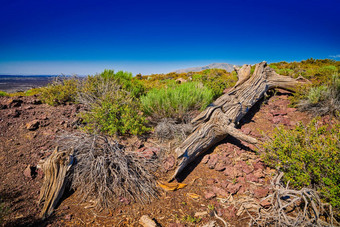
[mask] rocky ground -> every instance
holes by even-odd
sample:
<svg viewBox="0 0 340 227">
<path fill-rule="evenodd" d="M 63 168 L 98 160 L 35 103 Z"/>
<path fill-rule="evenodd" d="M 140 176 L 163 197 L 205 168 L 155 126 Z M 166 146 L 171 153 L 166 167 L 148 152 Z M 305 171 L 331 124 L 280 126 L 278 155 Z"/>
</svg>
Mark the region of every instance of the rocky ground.
<svg viewBox="0 0 340 227">
<path fill-rule="evenodd" d="M 80 204 L 76 192 L 67 194 L 52 217 L 44 221 L 38 219 L 40 208 L 37 204 L 39 193 L 43 178 L 43 173 L 36 168 L 39 160 L 48 157 L 55 146 L 59 135 L 79 130 L 79 119 L 78 114 L 83 108 L 79 105 L 68 105 L 53 107 L 41 103 L 37 97 L 0 97 L 0 182 L 0 200 L 8 210 L 4 220 L 4 226 L 93 226 L 97 225 L 106 226 L 140 226 L 139 221 L 142 215 L 146 215 L 162 226 L 201 226 L 215 222 L 215 226 L 224 226 L 224 221 L 232 226 L 245 226 L 251 219 L 245 210 L 247 201 L 256 201 L 264 207 L 269 205 L 264 199 L 271 190 L 270 182 L 276 171 L 265 166 L 260 157 L 261 148 L 257 148 L 229 137 L 210 150 L 208 154 L 202 157 L 190 166 L 180 180 L 188 186 L 176 191 L 166 191 L 160 188 L 160 196 L 150 204 L 141 204 L 123 200 L 120 206 L 115 209 L 95 210 L 91 201 Z M 262 141 L 266 140 L 274 128 L 279 125 L 287 127 L 292 127 L 300 121 L 305 123 L 311 120 L 309 116 L 289 107 L 288 93 L 279 93 L 255 106 L 240 124 L 240 130 Z M 170 147 L 164 156 L 158 174 L 160 181 L 168 179 L 175 167 L 175 159 L 172 155 L 171 148 L 169 141 L 162 143 L 151 138 L 142 139 L 133 138 L 120 141 L 131 149 L 137 149 L 145 154 L 152 153 L 159 153 L 159 147 Z"/>
</svg>

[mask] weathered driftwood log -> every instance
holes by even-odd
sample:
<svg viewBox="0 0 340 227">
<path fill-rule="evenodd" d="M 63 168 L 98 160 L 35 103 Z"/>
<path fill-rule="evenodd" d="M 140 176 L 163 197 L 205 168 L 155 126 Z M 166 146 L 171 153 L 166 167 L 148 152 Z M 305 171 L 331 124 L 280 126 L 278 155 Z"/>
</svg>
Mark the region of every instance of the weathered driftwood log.
<svg viewBox="0 0 340 227">
<path fill-rule="evenodd" d="M 256 65 L 254 73 L 251 76 L 251 65 L 245 65 L 241 68 L 234 67 L 239 79 L 235 86 L 227 93 L 223 95 L 210 105 L 192 121 L 194 128 L 192 132 L 180 146 L 176 150 L 177 157 L 179 161 L 179 164 L 171 180 L 172 180 L 191 162 L 198 156 L 223 139 L 228 135 L 230 135 L 240 140 L 254 144 L 258 143 L 256 139 L 246 135 L 236 129 L 235 126 L 256 102 L 260 100 L 269 89 L 278 88 L 286 89 L 291 91 L 299 82 L 298 80 L 277 74 L 273 69 L 267 66 L 266 62 L 262 62 Z"/>
<path fill-rule="evenodd" d="M 59 151 L 57 146 L 51 155 L 50 155 L 46 161 L 44 161 L 41 167 L 45 175 L 43 184 L 40 193 L 38 204 L 45 203 L 39 217 L 43 218 L 43 219 L 47 217 L 51 214 L 61 198 L 64 192 L 68 180 L 67 175 L 68 172 L 73 163 L 73 149 L 66 151 Z"/>
</svg>

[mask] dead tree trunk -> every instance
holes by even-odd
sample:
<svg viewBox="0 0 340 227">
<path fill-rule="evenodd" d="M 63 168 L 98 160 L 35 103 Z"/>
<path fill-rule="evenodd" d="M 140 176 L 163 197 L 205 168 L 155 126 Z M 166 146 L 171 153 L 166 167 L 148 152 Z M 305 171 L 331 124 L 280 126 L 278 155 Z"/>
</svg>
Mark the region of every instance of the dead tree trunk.
<svg viewBox="0 0 340 227">
<path fill-rule="evenodd" d="M 246 135 L 236 129 L 235 126 L 245 115 L 253 105 L 263 97 L 266 91 L 275 88 L 280 88 L 288 90 L 292 90 L 299 82 L 295 79 L 277 74 L 273 69 L 267 66 L 266 62 L 262 62 L 256 65 L 253 75 L 251 75 L 251 65 L 245 65 L 241 68 L 234 67 L 238 75 L 239 79 L 235 86 L 227 93 L 223 95 L 210 105 L 192 121 L 194 128 L 192 132 L 180 146 L 176 150 L 177 157 L 179 164 L 171 180 L 172 180 L 191 162 L 198 156 L 223 139 L 228 135 L 230 135 L 240 140 L 254 144 L 258 143 L 256 139 Z"/>
</svg>

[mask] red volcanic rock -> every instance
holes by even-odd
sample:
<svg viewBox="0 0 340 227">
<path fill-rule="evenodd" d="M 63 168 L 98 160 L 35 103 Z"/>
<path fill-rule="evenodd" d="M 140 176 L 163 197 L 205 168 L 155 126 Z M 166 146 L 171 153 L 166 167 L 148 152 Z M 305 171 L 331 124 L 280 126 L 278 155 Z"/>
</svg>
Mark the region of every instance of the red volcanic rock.
<svg viewBox="0 0 340 227">
<path fill-rule="evenodd" d="M 253 173 L 249 173 L 251 174 L 246 175 L 246 180 L 249 181 L 258 183 L 259 182 L 259 178 L 257 178 Z"/>
<path fill-rule="evenodd" d="M 21 115 L 21 111 L 16 109 L 11 111 L 10 111 L 7 116 L 11 118 L 16 118 L 20 116 Z"/>
<path fill-rule="evenodd" d="M 257 159 L 255 163 L 253 165 L 255 171 L 259 169 L 264 170 L 265 168 L 263 161 L 261 159 Z"/>
<path fill-rule="evenodd" d="M 25 172 L 23 172 L 25 177 L 30 178 L 32 178 L 32 172 L 31 167 L 29 164 L 24 171 Z"/>
<path fill-rule="evenodd" d="M 18 99 L 10 99 L 9 101 L 8 99 L 7 105 L 9 108 L 16 107 L 22 106 L 20 105 L 24 102 L 22 100 Z"/>
<path fill-rule="evenodd" d="M 219 155 L 217 154 L 213 154 L 209 156 L 211 157 L 210 158 L 208 162 L 208 167 L 211 169 L 213 169 L 217 163 L 219 159 Z"/>
<path fill-rule="evenodd" d="M 164 167 L 165 171 L 169 171 L 169 170 L 173 169 L 173 166 L 174 168 L 176 162 L 175 157 L 171 155 L 172 156 L 168 156 L 163 162 L 163 169 Z"/>
<path fill-rule="evenodd" d="M 229 184 L 227 188 L 227 191 L 232 194 L 236 194 L 240 189 L 242 184 L 238 183 L 236 184 Z"/>
<path fill-rule="evenodd" d="M 260 205 L 265 208 L 268 208 L 272 205 L 269 198 L 267 199 L 266 199 L 260 202 Z"/>
<path fill-rule="evenodd" d="M 255 177 L 260 178 L 266 177 L 265 176 L 262 170 L 261 169 L 257 169 L 254 173 Z"/>
<path fill-rule="evenodd" d="M 228 220 L 234 219 L 238 216 L 236 216 L 237 212 L 237 209 L 232 205 L 230 206 L 226 209 L 228 212 L 225 212 L 225 215 Z"/>
<path fill-rule="evenodd" d="M 207 164 L 210 158 L 210 155 L 205 155 L 207 156 L 204 156 L 201 162 L 204 164 Z"/>
<path fill-rule="evenodd" d="M 254 193 L 254 197 L 259 198 L 263 198 L 267 196 L 269 192 L 269 189 L 267 188 L 258 188 L 253 190 Z"/>
<path fill-rule="evenodd" d="M 280 116 L 275 116 L 272 121 L 274 124 L 278 124 L 284 119 Z"/>
<path fill-rule="evenodd" d="M 216 164 L 215 169 L 215 170 L 220 171 L 222 171 L 226 169 L 226 164 L 222 162 L 220 162 Z"/>
<path fill-rule="evenodd" d="M 241 183 L 245 183 L 245 177 L 238 177 L 237 180 L 237 182 Z"/>
<path fill-rule="evenodd" d="M 235 166 L 239 171 L 243 171 L 244 173 L 248 174 L 252 172 L 253 172 L 253 168 L 251 168 L 245 161 L 242 161 L 238 162 Z"/>
<path fill-rule="evenodd" d="M 216 183 L 218 181 L 214 180 L 216 179 L 211 178 L 207 179 L 206 183 L 208 184 L 206 185 L 212 185 Z"/>
<path fill-rule="evenodd" d="M 241 129 L 242 132 L 247 135 L 251 134 L 251 132 L 252 132 L 250 128 L 246 127 L 245 127 Z"/>
<path fill-rule="evenodd" d="M 185 225 L 180 223 L 169 223 L 168 227 L 185 227 Z"/>
<path fill-rule="evenodd" d="M 38 129 L 39 125 L 40 125 L 40 121 L 38 120 L 34 120 L 26 124 L 26 129 L 31 130 L 29 131 L 33 131 L 37 129 Z"/>
<path fill-rule="evenodd" d="M 204 196 L 205 199 L 209 200 L 217 196 L 216 195 L 216 194 L 212 192 L 206 192 Z"/>
<path fill-rule="evenodd" d="M 287 111 L 285 110 L 274 110 L 271 112 L 273 116 L 282 116 L 287 115 Z"/>
<path fill-rule="evenodd" d="M 227 168 L 226 168 L 223 173 L 224 173 L 224 175 L 228 176 L 233 179 L 237 177 L 238 175 L 239 177 L 239 175 L 238 171 L 235 167 L 231 166 Z"/>
<path fill-rule="evenodd" d="M 283 118 L 281 121 L 282 124 L 288 126 L 292 125 L 291 124 L 290 120 L 287 118 Z"/>
<path fill-rule="evenodd" d="M 152 147 L 145 147 L 138 149 L 136 152 L 137 155 L 144 158 L 150 159 L 157 155 L 157 154 L 160 150 L 160 148 Z"/>
<path fill-rule="evenodd" d="M 212 192 L 223 197 L 228 197 L 228 195 L 229 195 L 227 191 L 221 188 L 215 186 L 213 187 L 212 188 Z"/>
<path fill-rule="evenodd" d="M 64 219 L 70 221 L 72 219 L 72 215 L 70 214 L 66 215 L 65 215 Z"/>
</svg>

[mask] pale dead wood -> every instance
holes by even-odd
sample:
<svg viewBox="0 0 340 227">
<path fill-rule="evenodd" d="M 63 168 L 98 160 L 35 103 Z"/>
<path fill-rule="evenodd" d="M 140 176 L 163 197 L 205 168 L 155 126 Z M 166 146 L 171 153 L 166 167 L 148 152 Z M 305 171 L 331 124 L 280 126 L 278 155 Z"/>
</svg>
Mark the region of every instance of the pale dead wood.
<svg viewBox="0 0 340 227">
<path fill-rule="evenodd" d="M 43 184 L 41 189 L 38 203 L 41 204 L 43 201 L 44 205 L 40 214 L 41 219 L 50 216 L 63 194 L 68 180 L 67 175 L 69 170 L 72 165 L 73 159 L 73 150 L 72 148 L 65 151 L 60 151 L 57 146 L 51 155 L 42 165 L 42 169 L 45 174 Z"/>
<path fill-rule="evenodd" d="M 242 119 L 254 104 L 260 100 L 269 89 L 280 88 L 288 90 L 292 90 L 300 82 L 295 79 L 277 74 L 274 70 L 267 66 L 266 62 L 262 62 L 256 65 L 254 73 L 250 75 L 251 65 L 244 65 L 239 69 L 236 67 L 235 69 L 239 76 L 239 81 L 229 92 L 223 95 L 210 105 L 191 122 L 194 126 L 192 133 L 186 139 L 175 151 L 179 162 L 178 167 L 170 180 L 172 180 L 191 162 L 197 157 L 205 152 L 211 147 L 229 135 L 246 142 L 256 144 L 257 140 L 240 132 L 235 129 L 235 125 Z"/>
</svg>

